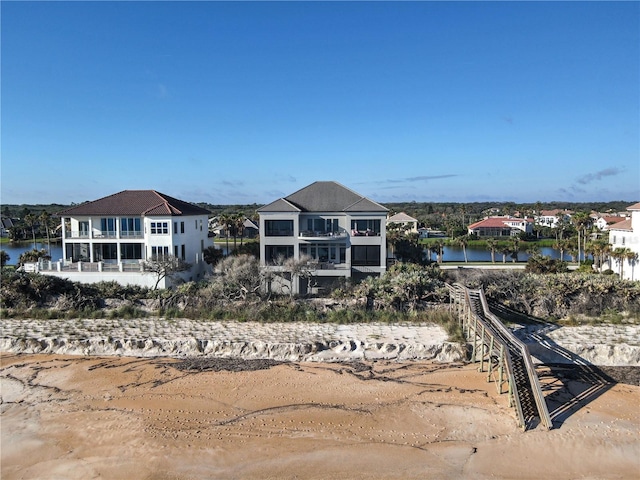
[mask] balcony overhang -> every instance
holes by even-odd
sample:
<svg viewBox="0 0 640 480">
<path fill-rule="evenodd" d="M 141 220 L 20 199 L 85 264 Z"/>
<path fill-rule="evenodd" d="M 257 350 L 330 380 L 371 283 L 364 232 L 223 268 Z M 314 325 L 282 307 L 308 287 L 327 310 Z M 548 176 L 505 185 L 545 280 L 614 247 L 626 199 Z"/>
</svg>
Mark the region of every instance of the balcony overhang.
<svg viewBox="0 0 640 480">
<path fill-rule="evenodd" d="M 297 239 L 300 241 L 324 241 L 322 242 L 330 241 L 334 241 L 343 240 L 347 238 L 347 234 L 343 232 L 326 232 L 328 233 L 320 232 L 301 232 Z"/>
</svg>

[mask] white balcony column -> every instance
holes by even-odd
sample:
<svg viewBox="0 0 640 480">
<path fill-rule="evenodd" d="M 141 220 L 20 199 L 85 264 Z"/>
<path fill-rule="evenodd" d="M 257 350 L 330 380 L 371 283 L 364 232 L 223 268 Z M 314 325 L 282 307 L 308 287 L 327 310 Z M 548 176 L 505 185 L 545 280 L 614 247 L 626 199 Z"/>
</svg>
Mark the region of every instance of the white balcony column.
<svg viewBox="0 0 640 480">
<path fill-rule="evenodd" d="M 89 239 L 88 237 L 89 246 L 90 262 L 94 262 L 94 248 L 93 241 L 94 237 L 93 224 L 93 218 L 89 216 Z"/>
</svg>

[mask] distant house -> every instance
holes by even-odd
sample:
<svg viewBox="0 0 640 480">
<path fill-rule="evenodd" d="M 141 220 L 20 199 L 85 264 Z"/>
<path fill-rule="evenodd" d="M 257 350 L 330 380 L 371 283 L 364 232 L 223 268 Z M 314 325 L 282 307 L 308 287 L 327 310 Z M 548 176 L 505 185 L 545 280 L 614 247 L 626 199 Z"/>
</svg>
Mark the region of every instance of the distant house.
<svg viewBox="0 0 640 480">
<path fill-rule="evenodd" d="M 229 230 L 226 225 L 220 224 L 220 220 L 219 217 L 213 217 L 209 219 L 209 231 L 213 236 L 220 237 L 226 237 Z M 245 238 L 252 239 L 257 237 L 259 233 L 259 228 L 254 221 L 250 219 L 245 217 L 243 223 L 242 237 Z"/>
<path fill-rule="evenodd" d="M 533 220 L 529 218 L 521 218 L 509 216 L 496 216 L 489 217 L 468 226 L 468 234 L 480 237 L 508 237 L 515 236 L 521 233 L 531 234 L 533 231 Z"/>
<path fill-rule="evenodd" d="M 556 228 L 560 219 L 561 219 L 565 222 L 570 222 L 573 212 L 565 209 L 554 209 L 552 210 L 541 210 L 538 215 L 534 216 L 535 224 L 544 227 Z"/>
<path fill-rule="evenodd" d="M 251 239 L 255 238 L 259 236 L 259 226 L 249 218 L 245 218 L 243 225 L 243 237 L 246 238 Z"/>
<path fill-rule="evenodd" d="M 616 215 L 615 216 L 607 215 L 593 215 L 592 217 L 593 221 L 593 225 L 601 231 L 608 231 L 610 226 L 625 220 L 628 217 Z"/>
<path fill-rule="evenodd" d="M 203 251 L 212 244 L 208 236 L 208 210 L 152 190 L 126 190 L 121 192 L 67 209 L 57 214 L 61 217 L 63 260 L 56 263 L 41 263 L 37 268 L 41 273 L 60 276 L 83 283 L 95 283 L 100 281 L 113 280 L 123 284 L 134 284 L 144 286 L 155 286 L 155 278 L 143 269 L 143 262 L 152 258 L 172 255 L 192 265 L 190 270 L 179 274 L 180 279 L 185 281 L 196 280 L 203 277 L 208 268 L 203 259 Z M 166 278 L 158 285 L 162 288 L 171 287 L 172 279 Z"/>
<path fill-rule="evenodd" d="M 414 218 L 403 212 L 387 217 L 387 225 L 394 224 L 399 225 L 406 229 L 406 233 L 418 233 L 418 220 Z"/>
<path fill-rule="evenodd" d="M 609 226 L 609 242 L 612 252 L 608 261 L 603 268 L 605 269 L 609 268 L 615 272 L 622 272 L 622 278 L 629 280 L 639 280 L 640 276 L 638 272 L 638 264 L 640 260 L 640 203 L 635 204 L 627 207 L 627 211 L 631 212 L 631 217 L 622 221 Z M 620 252 L 623 248 L 626 252 L 626 257 L 617 259 L 613 253 L 617 248 Z"/>
<path fill-rule="evenodd" d="M 324 288 L 330 288 L 339 280 L 349 278 L 359 280 L 369 276 L 381 276 L 386 270 L 386 222 L 388 210 L 381 205 L 333 181 L 319 181 L 258 209 L 260 220 L 260 263 L 273 273 L 273 280 L 269 288 L 273 291 L 291 292 L 297 294 L 315 293 Z M 306 278 L 290 275 L 282 265 L 282 261 L 291 258 L 298 260 L 305 256 L 310 258 L 307 268 Z"/>
<path fill-rule="evenodd" d="M 1 217 L 0 224 L 0 236 L 4 238 L 5 238 L 9 236 L 9 230 L 15 226 L 15 220 L 11 218 L 7 217 Z"/>
</svg>

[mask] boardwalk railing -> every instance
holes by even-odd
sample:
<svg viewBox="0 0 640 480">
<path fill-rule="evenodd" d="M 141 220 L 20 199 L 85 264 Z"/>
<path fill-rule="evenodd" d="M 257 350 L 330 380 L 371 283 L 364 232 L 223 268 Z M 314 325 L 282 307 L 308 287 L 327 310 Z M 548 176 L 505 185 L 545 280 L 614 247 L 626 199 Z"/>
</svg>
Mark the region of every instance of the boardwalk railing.
<svg viewBox="0 0 640 480">
<path fill-rule="evenodd" d="M 526 430 L 535 426 L 537 420 L 547 429 L 552 429 L 552 423 L 534 366 L 527 346 L 518 339 L 512 333 L 490 310 L 482 290 L 472 290 L 460 284 L 447 285 L 450 295 L 451 308 L 457 316 L 464 333 L 473 348 L 471 356 L 472 360 L 480 363 L 480 372 L 487 372 L 487 381 L 494 381 L 500 394 L 505 393 L 504 388 L 506 384 L 510 407 L 515 407 L 519 426 Z"/>
</svg>

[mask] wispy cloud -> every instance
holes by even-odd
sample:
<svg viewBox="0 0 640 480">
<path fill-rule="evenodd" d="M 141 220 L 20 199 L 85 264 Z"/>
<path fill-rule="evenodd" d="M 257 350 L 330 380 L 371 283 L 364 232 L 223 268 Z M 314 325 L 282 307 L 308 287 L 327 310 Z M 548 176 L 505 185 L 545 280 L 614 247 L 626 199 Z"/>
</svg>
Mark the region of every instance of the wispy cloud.
<svg viewBox="0 0 640 480">
<path fill-rule="evenodd" d="M 461 176 L 457 174 L 445 174 L 443 175 L 425 176 L 421 176 L 409 177 L 398 179 L 388 179 L 370 182 L 362 182 L 365 183 L 371 183 L 379 185 L 391 185 L 411 183 L 427 182 L 435 180 L 450 178 Z"/>
<path fill-rule="evenodd" d="M 601 180 L 606 177 L 619 175 L 619 174 L 623 173 L 623 170 L 616 167 L 610 167 L 603 170 L 601 170 L 595 173 L 590 173 L 583 175 L 576 180 L 578 184 L 586 185 L 592 183 L 592 182 Z"/>
<path fill-rule="evenodd" d="M 235 187 L 240 187 L 244 186 L 244 182 L 240 181 L 234 181 L 226 180 L 222 180 L 220 183 L 225 186 L 230 187 L 237 188 Z"/>
</svg>

